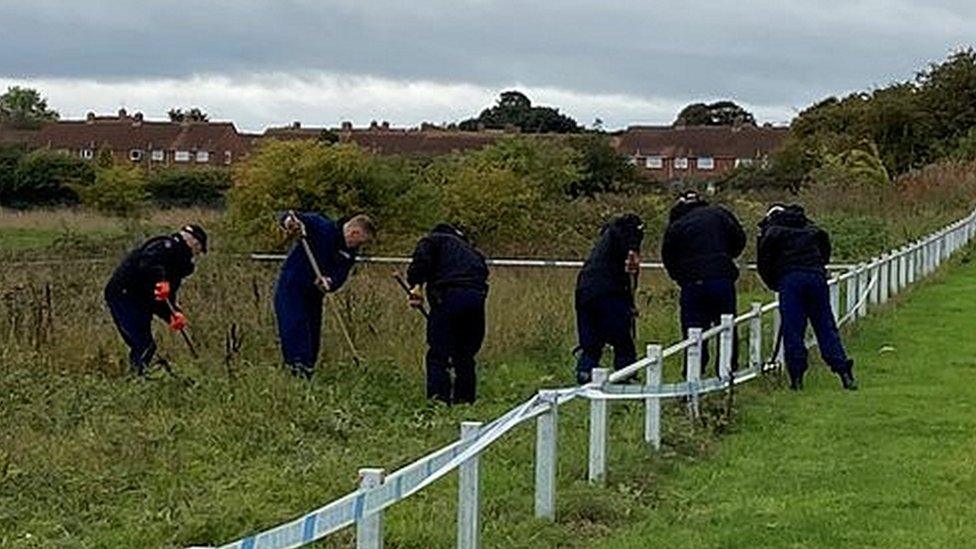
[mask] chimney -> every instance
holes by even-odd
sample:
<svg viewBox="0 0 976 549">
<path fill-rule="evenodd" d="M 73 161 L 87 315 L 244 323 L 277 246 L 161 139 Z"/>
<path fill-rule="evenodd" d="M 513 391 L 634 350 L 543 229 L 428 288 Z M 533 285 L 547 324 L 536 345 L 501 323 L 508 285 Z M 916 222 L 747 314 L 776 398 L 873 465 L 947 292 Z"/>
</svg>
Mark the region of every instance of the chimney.
<svg viewBox="0 0 976 549">
<path fill-rule="evenodd" d="M 93 111 L 89 111 L 86 116 L 86 123 L 90 124 L 95 122 L 96 115 Z"/>
<path fill-rule="evenodd" d="M 379 126 L 376 120 L 372 120 L 369 127 L 370 130 L 377 130 Z"/>
<path fill-rule="evenodd" d="M 297 130 L 301 128 L 301 124 L 300 121 L 293 121 L 291 127 L 293 129 Z"/>
<path fill-rule="evenodd" d="M 120 108 L 118 111 L 118 117 L 120 120 L 128 118 L 127 117 L 127 112 L 125 108 Z"/>
<path fill-rule="evenodd" d="M 390 123 L 387 121 L 383 121 L 381 124 L 381 128 L 385 131 L 389 131 L 390 127 Z"/>
<path fill-rule="evenodd" d="M 141 112 L 136 112 L 133 116 L 133 126 L 137 127 L 142 125 L 143 120 L 143 113 Z"/>
<path fill-rule="evenodd" d="M 353 125 L 351 121 L 345 121 L 341 122 L 341 130 L 344 132 L 351 132 L 353 128 Z"/>
</svg>

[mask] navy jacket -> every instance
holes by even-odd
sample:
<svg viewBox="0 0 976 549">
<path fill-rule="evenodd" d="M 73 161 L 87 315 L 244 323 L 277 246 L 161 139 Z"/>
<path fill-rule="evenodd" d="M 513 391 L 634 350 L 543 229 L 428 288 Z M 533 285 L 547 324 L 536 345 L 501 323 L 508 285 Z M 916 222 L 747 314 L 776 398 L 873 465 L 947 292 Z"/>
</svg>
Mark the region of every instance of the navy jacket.
<svg viewBox="0 0 976 549">
<path fill-rule="evenodd" d="M 758 240 L 758 270 L 761 277 L 768 287 L 773 290 L 778 290 L 782 276 L 790 271 L 797 270 L 811 271 L 826 275 L 825 265 L 829 262 L 831 254 L 831 246 L 828 234 L 806 217 L 802 207 L 793 205 L 764 219 L 759 223 L 760 233 Z"/>
<path fill-rule="evenodd" d="M 113 273 L 105 289 L 105 296 L 108 300 L 128 298 L 165 320 L 169 321 L 171 314 L 170 309 L 165 303 L 156 301 L 154 291 L 156 283 L 167 280 L 170 285 L 170 300 L 175 305 L 182 280 L 194 272 L 193 252 L 178 233 L 171 235 L 155 237 L 147 241 L 138 248 L 129 253 Z"/>
<path fill-rule="evenodd" d="M 439 224 L 429 234 L 419 240 L 412 255 L 412 260 L 407 271 L 407 281 L 410 286 L 426 284 L 429 296 L 436 302 L 438 294 L 449 288 L 464 288 L 473 289 L 487 296 L 488 288 L 487 280 L 489 273 L 485 257 L 469 243 L 461 232 L 446 224 Z"/>
<path fill-rule="evenodd" d="M 296 217 L 304 224 L 309 244 L 323 275 L 331 279 L 331 291 L 336 291 L 344 284 L 355 261 L 357 250 L 346 246 L 341 224 L 317 213 L 296 213 Z M 278 281 L 278 290 L 299 291 L 316 291 L 314 270 L 300 241 L 295 241 L 282 266 Z"/>
<path fill-rule="evenodd" d="M 663 238 L 661 254 L 664 265 L 670 277 L 680 285 L 708 279 L 737 279 L 739 273 L 734 261 L 744 250 L 746 239 L 742 226 L 733 214 L 724 208 L 702 201 L 676 205 L 671 210 L 669 223 Z"/>
<path fill-rule="evenodd" d="M 614 219 L 601 229 L 600 237 L 578 275 L 576 289 L 576 300 L 578 305 L 584 305 L 593 300 L 608 296 L 624 297 L 632 301 L 632 293 L 630 277 L 625 268 L 626 259 L 630 250 L 639 253 L 644 235 L 642 219 L 633 214 L 628 214 Z"/>
</svg>

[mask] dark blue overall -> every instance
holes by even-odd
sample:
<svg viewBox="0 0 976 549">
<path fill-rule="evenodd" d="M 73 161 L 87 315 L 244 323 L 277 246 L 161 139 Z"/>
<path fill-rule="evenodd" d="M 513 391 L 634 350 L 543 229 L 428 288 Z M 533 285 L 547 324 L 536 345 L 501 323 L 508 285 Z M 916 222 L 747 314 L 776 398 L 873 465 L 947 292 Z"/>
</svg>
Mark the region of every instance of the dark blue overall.
<svg viewBox="0 0 976 549">
<path fill-rule="evenodd" d="M 274 302 L 278 331 L 284 364 L 291 368 L 293 374 L 310 378 L 316 364 L 320 348 L 323 294 L 315 283 L 315 274 L 301 242 L 295 242 L 283 264 L 276 285 Z M 323 274 L 331 280 L 331 291 L 337 291 L 344 283 L 355 260 L 355 251 L 346 247 L 342 229 L 337 223 L 319 214 L 300 212 L 297 216 L 305 226 L 308 242 Z"/>
</svg>

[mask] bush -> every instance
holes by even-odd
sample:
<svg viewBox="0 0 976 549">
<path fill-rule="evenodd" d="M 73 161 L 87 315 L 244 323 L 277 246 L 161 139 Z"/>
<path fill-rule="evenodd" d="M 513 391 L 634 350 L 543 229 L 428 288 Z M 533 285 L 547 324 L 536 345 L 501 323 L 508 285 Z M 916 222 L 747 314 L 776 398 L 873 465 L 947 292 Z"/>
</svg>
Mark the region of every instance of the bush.
<svg viewBox="0 0 976 549">
<path fill-rule="evenodd" d="M 584 134 L 569 138 L 568 143 L 577 153 L 581 172 L 579 178 L 569 186 L 569 194 L 574 197 L 585 196 L 591 197 L 598 193 L 619 192 L 636 188 L 640 181 L 636 167 L 628 162 L 626 158 L 615 149 L 606 135 L 598 134 Z"/>
<path fill-rule="evenodd" d="M 13 192 L 17 184 L 17 167 L 19 162 L 28 152 L 26 146 L 18 144 L 13 145 L 4 145 L 0 146 L 0 204 L 8 204 L 7 197 Z"/>
<path fill-rule="evenodd" d="M 151 173 L 147 182 L 146 189 L 152 201 L 159 206 L 170 207 L 183 207 L 194 206 L 215 207 L 223 204 L 225 194 L 232 184 L 230 170 L 221 168 L 204 168 L 202 169 L 173 169 L 159 170 Z"/>
<path fill-rule="evenodd" d="M 412 205 L 418 194 L 413 187 L 413 179 L 397 160 L 374 157 L 355 145 L 330 145 L 307 140 L 286 142 L 272 141 L 265 144 L 235 171 L 234 184 L 228 196 L 228 220 L 237 233 L 266 245 L 277 241 L 273 220 L 275 211 L 291 209 L 322 212 L 334 216 L 360 211 L 369 212 L 386 225 L 411 226 L 410 218 L 414 213 Z"/>
<path fill-rule="evenodd" d="M 40 149 L 23 155 L 18 161 L 11 188 L 6 192 L 3 199 L 5 204 L 18 206 L 71 204 L 79 202 L 76 189 L 89 185 L 94 181 L 94 171 L 91 165 L 80 159 L 66 154 L 45 149 Z"/>
<path fill-rule="evenodd" d="M 137 217 L 143 214 L 147 205 L 146 201 L 148 197 L 144 175 L 138 168 L 112 167 L 97 170 L 94 185 L 77 187 L 78 192 L 84 205 L 99 212 L 109 215 L 126 218 Z"/>
</svg>

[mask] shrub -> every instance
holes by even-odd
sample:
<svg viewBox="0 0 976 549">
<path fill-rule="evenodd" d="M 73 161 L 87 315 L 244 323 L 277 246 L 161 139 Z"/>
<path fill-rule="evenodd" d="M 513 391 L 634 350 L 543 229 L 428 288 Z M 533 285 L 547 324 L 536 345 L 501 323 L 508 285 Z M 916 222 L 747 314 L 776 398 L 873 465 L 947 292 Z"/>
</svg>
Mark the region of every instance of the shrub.
<svg viewBox="0 0 976 549">
<path fill-rule="evenodd" d="M 231 173 L 228 169 L 218 168 L 205 168 L 201 169 L 173 169 L 159 170 L 151 173 L 147 182 L 146 189 L 152 201 L 158 205 L 168 207 L 204 206 L 209 207 L 219 206 L 223 204 L 225 194 L 231 186 Z"/>
<path fill-rule="evenodd" d="M 141 216 L 145 211 L 148 195 L 145 189 L 146 185 L 143 173 L 138 168 L 113 167 L 98 169 L 94 184 L 87 186 L 82 186 L 77 189 L 83 204 L 88 207 L 104 214 L 127 218 Z"/>
<path fill-rule="evenodd" d="M 13 205 L 49 205 L 78 203 L 77 189 L 91 184 L 94 180 L 94 171 L 91 165 L 80 159 L 66 154 L 45 149 L 40 149 L 26 154 L 18 160 L 13 186 L 5 198 L 5 203 Z"/>
</svg>

